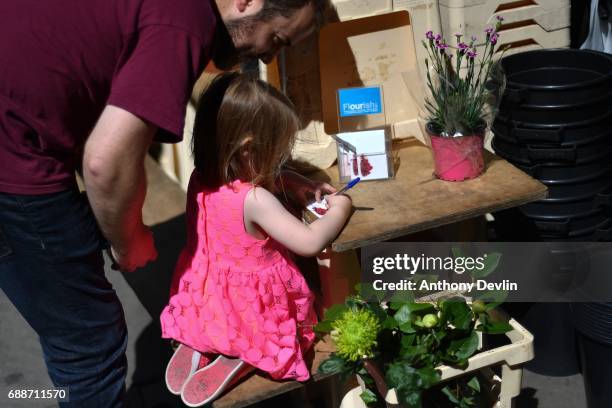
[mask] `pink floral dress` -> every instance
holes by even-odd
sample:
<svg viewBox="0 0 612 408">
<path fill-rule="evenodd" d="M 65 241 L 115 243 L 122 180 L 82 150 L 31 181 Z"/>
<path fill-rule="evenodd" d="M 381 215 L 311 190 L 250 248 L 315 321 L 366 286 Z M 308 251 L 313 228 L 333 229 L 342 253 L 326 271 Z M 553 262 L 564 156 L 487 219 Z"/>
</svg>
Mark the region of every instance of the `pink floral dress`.
<svg viewBox="0 0 612 408">
<path fill-rule="evenodd" d="M 193 172 L 188 191 L 187 225 L 188 231 L 187 244 L 180 256 L 174 272 L 170 301 L 161 314 L 162 336 L 176 340 L 203 353 L 218 353 L 239 358 L 251 365 L 270 374 L 273 379 L 294 379 L 304 381 L 311 377 L 302 355 L 311 346 L 314 339 L 313 325 L 317 322 L 313 307 L 313 295 L 303 277 L 294 263 L 288 250 L 270 238 L 262 240 L 254 238 L 246 232 L 243 217 L 244 197 L 254 186 L 250 184 L 236 181 L 215 191 L 204 191 Z"/>
</svg>

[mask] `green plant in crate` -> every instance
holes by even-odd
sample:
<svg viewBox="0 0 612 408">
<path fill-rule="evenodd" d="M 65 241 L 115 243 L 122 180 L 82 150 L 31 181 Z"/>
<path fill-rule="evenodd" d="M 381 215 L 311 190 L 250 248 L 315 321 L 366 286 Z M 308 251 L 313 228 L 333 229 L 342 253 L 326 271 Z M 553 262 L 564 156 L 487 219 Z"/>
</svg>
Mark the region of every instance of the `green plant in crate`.
<svg viewBox="0 0 612 408">
<path fill-rule="evenodd" d="M 344 380 L 357 373 L 363 380 L 367 388 L 360 396 L 368 406 L 384 405 L 384 399 L 389 388 L 394 388 L 400 404 L 406 407 L 422 407 L 424 403 L 429 406 L 444 401 L 445 406 L 455 406 L 463 408 L 483 406 L 480 379 L 475 375 L 461 378 L 441 384 L 440 365 L 444 364 L 464 369 L 468 366 L 468 359 L 477 352 L 479 345 L 478 331 L 490 334 L 505 333 L 513 328 L 506 322 L 495 320 L 490 313 L 500 302 L 487 303 L 477 299 L 469 305 L 463 297 L 455 297 L 434 302 L 419 303 L 412 301 L 369 302 L 357 295 L 348 297 L 344 304 L 331 307 L 316 328 L 319 334 L 329 333 L 338 350 L 320 365 L 320 371 L 327 373 L 339 373 Z M 485 277 L 498 266 L 499 256 L 492 255 L 492 261 L 483 270 L 471 271 L 472 276 Z M 462 256 L 461 251 L 454 251 L 455 256 Z M 378 293 L 379 299 L 385 294 Z"/>
</svg>

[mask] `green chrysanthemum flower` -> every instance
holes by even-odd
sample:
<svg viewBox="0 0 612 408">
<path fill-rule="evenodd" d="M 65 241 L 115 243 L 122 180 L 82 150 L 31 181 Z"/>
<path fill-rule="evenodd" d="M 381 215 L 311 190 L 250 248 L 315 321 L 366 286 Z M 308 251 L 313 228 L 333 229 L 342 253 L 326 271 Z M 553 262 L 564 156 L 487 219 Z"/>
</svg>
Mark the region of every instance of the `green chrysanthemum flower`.
<svg viewBox="0 0 612 408">
<path fill-rule="evenodd" d="M 373 356 L 374 350 L 377 344 L 376 340 L 380 329 L 380 325 L 375 315 L 369 310 L 364 309 L 356 311 L 346 311 L 341 318 L 332 323 L 333 330 L 331 336 L 337 347 L 337 354 L 341 357 L 349 361 L 356 361 L 362 358 L 368 358 Z"/>
</svg>

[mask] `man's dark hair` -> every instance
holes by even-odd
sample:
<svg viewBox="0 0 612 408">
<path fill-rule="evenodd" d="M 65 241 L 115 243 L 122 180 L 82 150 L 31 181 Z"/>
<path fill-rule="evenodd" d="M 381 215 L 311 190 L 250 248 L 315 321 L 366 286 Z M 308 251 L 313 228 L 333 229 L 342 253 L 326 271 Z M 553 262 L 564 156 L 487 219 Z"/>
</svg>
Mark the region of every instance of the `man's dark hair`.
<svg viewBox="0 0 612 408">
<path fill-rule="evenodd" d="M 314 5 L 317 21 L 321 21 L 329 0 L 265 0 L 261 10 L 257 15 L 261 19 L 267 20 L 276 16 L 280 15 L 287 18 L 292 16 L 295 12 L 309 4 Z"/>
</svg>

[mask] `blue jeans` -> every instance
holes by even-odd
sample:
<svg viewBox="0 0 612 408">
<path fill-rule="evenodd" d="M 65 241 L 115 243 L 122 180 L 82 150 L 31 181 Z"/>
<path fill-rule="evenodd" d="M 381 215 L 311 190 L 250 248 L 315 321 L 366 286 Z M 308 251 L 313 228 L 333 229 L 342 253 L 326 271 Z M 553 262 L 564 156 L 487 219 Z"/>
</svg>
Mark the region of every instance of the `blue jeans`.
<svg viewBox="0 0 612 408">
<path fill-rule="evenodd" d="M 0 287 L 39 336 L 49 375 L 56 387 L 68 387 L 70 403 L 60 403 L 60 407 L 119 407 L 124 405 L 125 392 L 127 331 L 122 307 L 112 286 L 105 277 L 102 250 L 105 243 L 86 198 L 75 189 L 58 193 L 35 196 L 28 196 L 0 193 Z"/>
</svg>

